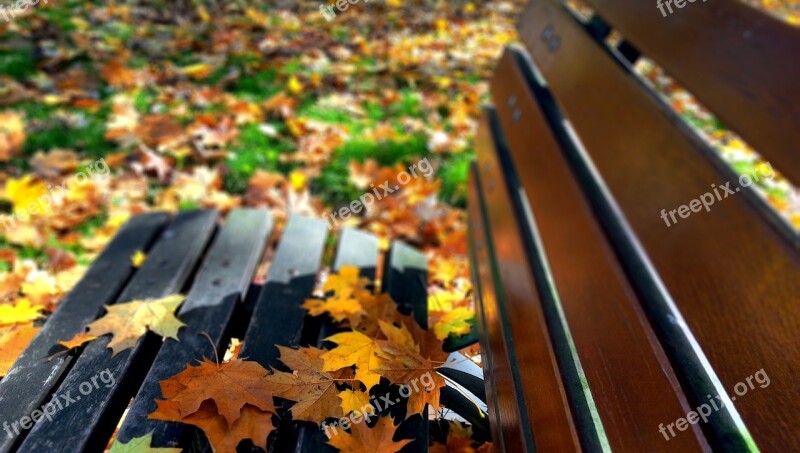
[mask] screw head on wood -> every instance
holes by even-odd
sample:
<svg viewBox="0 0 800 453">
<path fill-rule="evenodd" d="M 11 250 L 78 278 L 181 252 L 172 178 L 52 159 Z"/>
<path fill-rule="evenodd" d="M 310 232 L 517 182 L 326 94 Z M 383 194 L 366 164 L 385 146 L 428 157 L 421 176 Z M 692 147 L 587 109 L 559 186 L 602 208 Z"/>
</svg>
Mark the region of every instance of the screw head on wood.
<svg viewBox="0 0 800 453">
<path fill-rule="evenodd" d="M 515 96 L 510 96 L 508 99 L 507 103 L 508 107 L 511 107 L 515 105 L 517 100 Z"/>
<path fill-rule="evenodd" d="M 542 34 L 542 40 L 545 42 L 549 41 L 552 37 L 554 33 L 553 25 L 549 24 L 545 27 L 545 28 Z"/>
<path fill-rule="evenodd" d="M 515 109 L 512 115 L 512 120 L 513 122 L 517 122 L 521 117 L 521 111 L 518 107 L 517 109 Z"/>
<path fill-rule="evenodd" d="M 560 44 L 560 37 L 554 37 L 550 42 L 548 47 L 551 52 L 555 51 L 559 46 Z"/>
</svg>

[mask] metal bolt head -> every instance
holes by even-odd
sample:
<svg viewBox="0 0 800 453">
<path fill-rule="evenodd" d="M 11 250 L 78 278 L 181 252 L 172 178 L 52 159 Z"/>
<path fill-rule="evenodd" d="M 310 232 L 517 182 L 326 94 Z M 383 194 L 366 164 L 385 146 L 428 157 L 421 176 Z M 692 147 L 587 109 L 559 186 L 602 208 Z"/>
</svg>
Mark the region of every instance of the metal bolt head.
<svg viewBox="0 0 800 453">
<path fill-rule="evenodd" d="M 517 101 L 516 97 L 514 96 L 510 96 L 508 99 L 507 103 L 508 107 L 511 107 L 515 105 Z"/>
<path fill-rule="evenodd" d="M 550 42 L 548 47 L 551 52 L 555 51 L 559 46 L 560 44 L 560 37 L 554 37 Z"/>
<path fill-rule="evenodd" d="M 519 121 L 519 120 L 521 117 L 521 111 L 518 107 L 517 109 L 515 109 L 512 115 L 512 121 L 515 122 Z"/>
<path fill-rule="evenodd" d="M 542 40 L 545 42 L 549 41 L 552 37 L 554 33 L 553 25 L 549 24 L 548 24 L 543 31 L 542 36 Z"/>
</svg>

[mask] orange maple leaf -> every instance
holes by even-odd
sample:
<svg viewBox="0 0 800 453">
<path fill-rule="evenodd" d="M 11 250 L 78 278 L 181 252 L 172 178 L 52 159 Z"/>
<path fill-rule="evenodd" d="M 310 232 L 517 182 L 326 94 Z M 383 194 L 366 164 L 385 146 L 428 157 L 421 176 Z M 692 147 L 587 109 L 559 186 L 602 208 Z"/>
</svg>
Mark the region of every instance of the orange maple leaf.
<svg viewBox="0 0 800 453">
<path fill-rule="evenodd" d="M 344 432 L 338 434 L 332 437 L 328 440 L 328 444 L 338 448 L 341 452 L 354 453 L 395 453 L 399 451 L 406 445 L 412 442 L 411 438 L 398 441 L 393 440 L 396 430 L 390 418 L 380 418 L 374 427 L 370 428 L 366 423 L 362 423 L 353 425 L 350 433 Z"/>
</svg>

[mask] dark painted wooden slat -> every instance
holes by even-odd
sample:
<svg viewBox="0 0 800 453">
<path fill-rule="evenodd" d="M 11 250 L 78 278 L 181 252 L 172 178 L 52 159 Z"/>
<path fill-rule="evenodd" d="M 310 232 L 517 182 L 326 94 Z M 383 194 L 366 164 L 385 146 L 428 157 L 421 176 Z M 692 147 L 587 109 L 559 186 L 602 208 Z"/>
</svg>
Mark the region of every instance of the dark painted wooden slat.
<svg viewBox="0 0 800 453">
<path fill-rule="evenodd" d="M 486 394 L 484 384 L 484 380 L 471 374 L 452 368 L 440 368 L 438 373 L 456 382 L 484 402 L 486 402 Z"/>
<path fill-rule="evenodd" d="M 413 248 L 396 240 L 392 245 L 386 264 L 386 268 L 384 273 L 382 290 L 390 294 L 398 305 L 402 313 L 413 314 L 420 326 L 427 330 L 428 324 L 427 277 L 428 261 L 426 256 Z"/>
<path fill-rule="evenodd" d="M 423 328 L 427 328 L 428 308 L 428 293 L 427 289 L 428 275 L 428 259 L 424 254 L 409 246 L 399 241 L 394 241 L 384 265 L 382 290 L 390 295 L 395 301 L 402 313 L 413 314 L 417 321 Z M 423 413 L 422 416 L 409 418 L 402 423 L 398 429 L 407 435 L 412 434 L 414 440 L 403 448 L 401 452 L 427 452 L 429 447 L 430 435 L 427 413 Z"/>
<path fill-rule="evenodd" d="M 375 236 L 355 229 L 345 228 L 341 232 L 333 267 L 335 271 L 339 271 L 343 265 L 352 265 L 360 267 L 360 276 L 371 279 L 375 279 L 379 255 L 379 239 Z"/>
<path fill-rule="evenodd" d="M 328 228 L 324 222 L 299 216 L 292 216 L 284 230 L 271 264 L 267 278 L 253 313 L 253 317 L 244 339 L 240 357 L 256 361 L 266 368 L 275 368 L 280 366 L 279 358 L 280 354 L 276 346 L 299 347 L 307 312 L 301 307 L 305 300 L 311 297 L 316 281 L 325 247 Z M 285 451 L 294 447 L 293 443 L 295 426 L 285 423 L 281 423 L 277 433 L 272 435 L 269 444 L 270 451 Z M 251 451 L 259 451 L 256 447 Z"/>
<path fill-rule="evenodd" d="M 179 447 L 182 434 L 186 425 L 147 419 L 148 415 L 158 409 L 155 400 L 162 398 L 159 382 L 179 373 L 189 364 L 194 364 L 206 357 L 214 361 L 216 350 L 220 350 L 225 330 L 235 308 L 247 291 L 271 230 L 272 220 L 268 212 L 263 210 L 239 209 L 230 214 L 211 248 L 179 313 L 179 318 L 188 326 L 179 331 L 180 342 L 168 341 L 163 344 L 128 413 L 126 419 L 117 436 L 118 441 L 126 443 L 132 439 L 153 432 L 153 447 Z M 214 349 L 209 340 L 213 341 Z"/>
<path fill-rule="evenodd" d="M 246 334 L 240 356 L 255 361 L 266 367 L 276 367 L 280 353 L 275 345 L 298 346 L 306 311 L 301 306 L 306 299 L 311 297 L 318 273 L 327 234 L 327 227 L 325 222 L 293 215 L 289 220 L 272 261 L 268 276 L 253 315 L 253 318 Z"/>
<path fill-rule="evenodd" d="M 51 420 L 41 418 L 21 446 L 19 451 L 50 452 L 99 451 L 105 447 L 121 415 L 148 369 L 149 363 L 160 345 L 160 339 L 152 335 L 147 335 L 133 348 L 124 351 L 113 357 L 107 346 L 110 340 L 107 336 L 94 341 L 88 345 L 56 393 L 60 395 L 70 394 L 77 400 L 56 413 Z M 118 303 L 138 299 L 157 298 L 180 292 L 191 276 L 215 228 L 217 217 L 216 210 L 181 212 L 162 234 L 145 262 L 118 299 Z M 80 387 L 107 369 L 114 378 L 113 384 L 95 386 L 87 396 L 79 393 Z M 116 265 L 127 264 L 130 257 L 117 257 Z"/>
<path fill-rule="evenodd" d="M 344 265 L 354 265 L 359 267 L 360 276 L 375 280 L 379 256 L 379 240 L 375 236 L 355 229 L 345 228 L 340 234 L 333 266 L 333 271 L 338 272 Z M 326 444 L 327 439 L 320 427 L 309 423 L 297 423 L 292 432 L 294 438 L 295 452 L 331 452 L 336 450 Z M 317 338 L 317 347 L 323 348 L 325 339 L 336 332 L 336 325 L 329 317 L 324 317 L 321 323 L 320 331 Z"/>
<path fill-rule="evenodd" d="M 45 404 L 53 389 L 77 357 L 73 354 L 63 355 L 47 360 L 50 356 L 60 349 L 54 345 L 59 341 L 67 340 L 83 330 L 85 326 L 100 314 L 103 305 L 112 303 L 134 271 L 129 264 L 129 257 L 138 250 L 146 251 L 168 219 L 166 213 L 154 213 L 135 217 L 124 226 L 95 261 L 86 274 L 70 293 L 64 297 L 55 313 L 50 317 L 42 329 L 18 359 L 5 378 L 0 383 L 0 422 L 14 423 Z M 19 436 L 9 437 L 4 433 L 0 433 L 0 451 L 7 452 L 20 440 Z"/>
</svg>

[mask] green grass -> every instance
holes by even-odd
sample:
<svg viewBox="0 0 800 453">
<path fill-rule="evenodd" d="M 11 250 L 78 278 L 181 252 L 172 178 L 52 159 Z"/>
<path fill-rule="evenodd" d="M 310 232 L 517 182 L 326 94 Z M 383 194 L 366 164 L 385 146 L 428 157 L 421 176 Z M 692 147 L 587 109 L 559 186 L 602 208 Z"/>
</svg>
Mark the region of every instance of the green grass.
<svg viewBox="0 0 800 453">
<path fill-rule="evenodd" d="M 0 51 L 0 74 L 8 75 L 18 80 L 24 80 L 36 72 L 35 63 L 32 53 L 32 49 L 20 49 L 12 51 Z"/>
<path fill-rule="evenodd" d="M 286 170 L 289 166 L 282 165 L 279 161 L 280 154 L 292 150 L 291 145 L 269 137 L 259 130 L 258 125 L 249 125 L 242 128 L 240 136 L 239 145 L 233 149 L 231 158 L 226 162 L 229 172 L 224 183 L 227 192 L 240 194 L 245 191 L 248 179 L 258 168 L 267 171 L 275 171 Z"/>
</svg>

